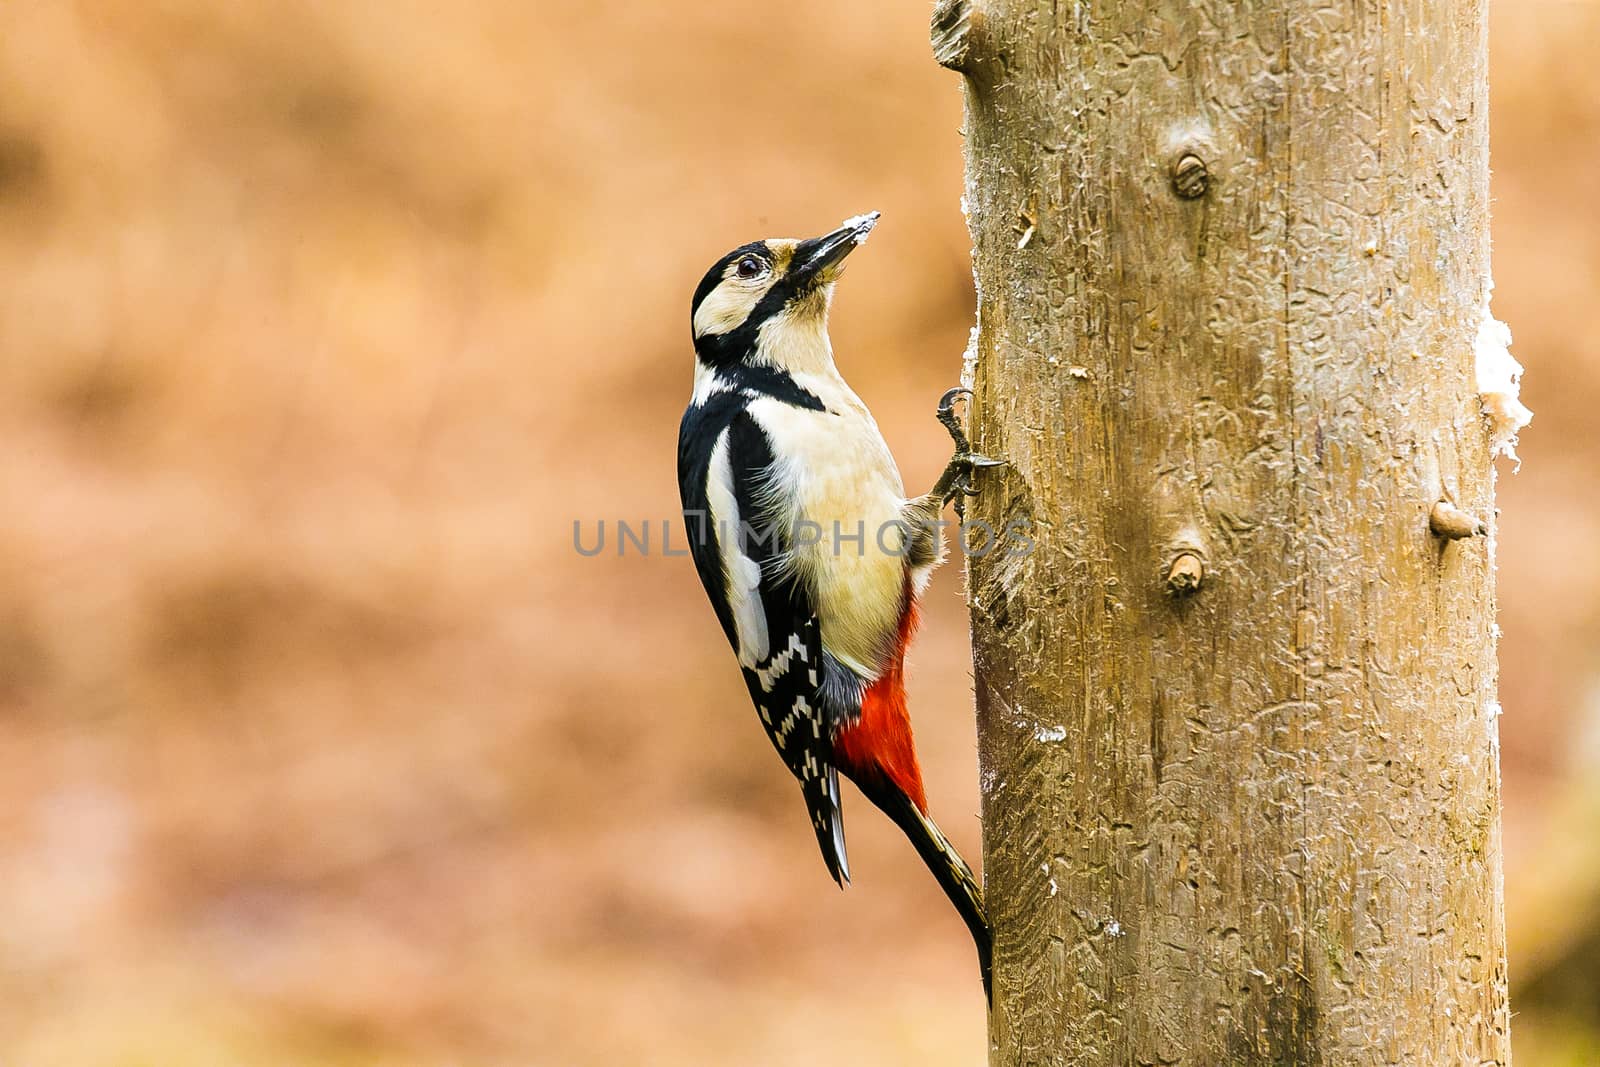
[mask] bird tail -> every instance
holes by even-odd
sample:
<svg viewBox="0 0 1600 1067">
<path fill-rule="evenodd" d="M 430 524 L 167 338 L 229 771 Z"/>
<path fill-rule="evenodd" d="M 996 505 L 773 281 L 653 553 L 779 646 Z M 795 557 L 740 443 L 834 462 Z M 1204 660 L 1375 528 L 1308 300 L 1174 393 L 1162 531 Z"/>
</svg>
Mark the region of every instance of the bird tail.
<svg viewBox="0 0 1600 1067">
<path fill-rule="evenodd" d="M 903 791 L 890 787 L 866 790 L 869 798 L 901 828 L 968 927 L 976 947 L 985 994 L 992 1000 L 992 936 L 982 900 L 982 888 L 968 865 L 930 817 Z"/>
<path fill-rule="evenodd" d="M 850 881 L 850 876 L 843 823 L 838 773 L 834 767 L 828 766 L 820 776 L 802 782 L 802 791 L 817 840 L 829 872 L 841 889 Z"/>
</svg>

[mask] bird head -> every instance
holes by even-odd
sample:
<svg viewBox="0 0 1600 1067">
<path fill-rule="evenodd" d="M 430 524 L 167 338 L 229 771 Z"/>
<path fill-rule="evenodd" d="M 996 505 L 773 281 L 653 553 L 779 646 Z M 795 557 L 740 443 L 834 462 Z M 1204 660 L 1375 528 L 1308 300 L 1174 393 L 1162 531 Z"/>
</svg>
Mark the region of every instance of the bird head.
<svg viewBox="0 0 1600 1067">
<path fill-rule="evenodd" d="M 742 363 L 800 370 L 824 356 L 831 362 L 825 323 L 834 283 L 842 272 L 844 259 L 867 238 L 880 217 L 877 211 L 847 219 L 837 230 L 813 239 L 767 239 L 746 244 L 724 255 L 710 268 L 695 291 L 691 312 L 693 336 L 698 361 L 712 367 Z"/>
</svg>

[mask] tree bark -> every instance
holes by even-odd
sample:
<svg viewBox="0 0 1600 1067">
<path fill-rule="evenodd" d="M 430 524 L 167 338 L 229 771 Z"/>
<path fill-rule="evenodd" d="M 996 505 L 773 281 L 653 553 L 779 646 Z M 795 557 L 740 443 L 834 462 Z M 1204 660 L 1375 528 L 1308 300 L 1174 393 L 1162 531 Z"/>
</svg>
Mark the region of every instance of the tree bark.
<svg viewBox="0 0 1600 1067">
<path fill-rule="evenodd" d="M 1474 350 L 1489 295 L 1485 0 L 1157 0 L 942 0 L 933 19 L 936 58 L 965 75 L 968 218 L 975 244 L 980 321 L 969 356 L 977 449 L 1010 461 L 974 506 L 988 525 L 1029 524 L 1032 552 L 973 554 L 969 580 L 977 682 L 987 902 L 996 935 L 993 1065 L 1508 1064 L 1509 1050 L 1500 842 L 1493 569 L 1493 443 L 1474 377 Z"/>
</svg>

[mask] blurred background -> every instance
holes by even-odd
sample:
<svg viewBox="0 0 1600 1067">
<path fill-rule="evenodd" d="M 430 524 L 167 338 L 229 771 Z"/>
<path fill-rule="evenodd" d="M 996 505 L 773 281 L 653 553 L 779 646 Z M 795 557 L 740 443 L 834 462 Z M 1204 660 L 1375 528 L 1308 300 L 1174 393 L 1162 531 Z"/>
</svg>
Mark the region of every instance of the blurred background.
<svg viewBox="0 0 1600 1067">
<path fill-rule="evenodd" d="M 833 334 L 845 371 L 876 412 L 911 484 L 932 481 L 948 448 L 928 406 L 956 376 L 972 313 L 956 78 L 930 61 L 927 2 L 862 3 L 292 2 L 13 0 L 0 9 L 0 1061 L 32 1067 L 107 1064 L 979 1064 L 984 1054 L 982 1007 L 968 937 L 898 834 L 851 795 L 852 890 L 832 891 L 794 791 L 761 733 L 687 560 L 576 554 L 572 526 L 674 515 L 676 423 L 688 390 L 687 299 L 708 263 L 754 235 L 812 235 L 861 210 L 886 218 L 841 290 Z M 1600 284 L 1600 3 L 1496 3 L 1492 31 L 1496 313 L 1512 325 L 1536 422 L 1523 436 L 1524 470 L 1500 481 L 1505 826 L 1518 1058 L 1531 1065 L 1600 1063 L 1600 334 L 1594 319 Z M 976 767 L 959 565 L 938 576 L 910 679 L 934 811 L 969 857 L 978 854 Z"/>
</svg>

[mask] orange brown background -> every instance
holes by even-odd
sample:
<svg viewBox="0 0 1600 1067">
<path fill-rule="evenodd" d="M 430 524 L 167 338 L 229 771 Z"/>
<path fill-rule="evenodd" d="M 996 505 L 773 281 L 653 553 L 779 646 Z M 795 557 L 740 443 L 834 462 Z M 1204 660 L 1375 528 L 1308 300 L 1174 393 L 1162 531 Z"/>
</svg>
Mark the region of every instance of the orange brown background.
<svg viewBox="0 0 1600 1067">
<path fill-rule="evenodd" d="M 714 257 L 753 236 L 809 236 L 869 208 L 885 219 L 841 287 L 832 332 L 844 371 L 875 410 L 912 486 L 934 478 L 947 447 L 929 406 L 956 377 L 972 313 L 956 79 L 930 61 L 925 2 L 699 3 L 14 0 L 0 5 L 0 1061 L 8 1065 L 597 1065 L 980 1064 L 983 1012 L 966 933 L 895 831 L 853 794 L 847 799 L 856 885 L 831 888 L 793 787 L 767 746 L 687 560 L 576 554 L 572 524 L 674 515 L 676 423 L 689 389 L 688 293 Z M 1536 1065 L 1600 1063 L 1600 367 L 1600 3 L 1499 0 L 1492 15 L 1496 313 L 1512 325 L 1536 422 L 1523 436 L 1524 470 L 1502 476 L 1500 537 L 1507 876 L 1519 1060 Z M 957 563 L 938 576 L 910 682 L 935 812 L 970 857 L 980 841 L 965 623 Z"/>
</svg>

